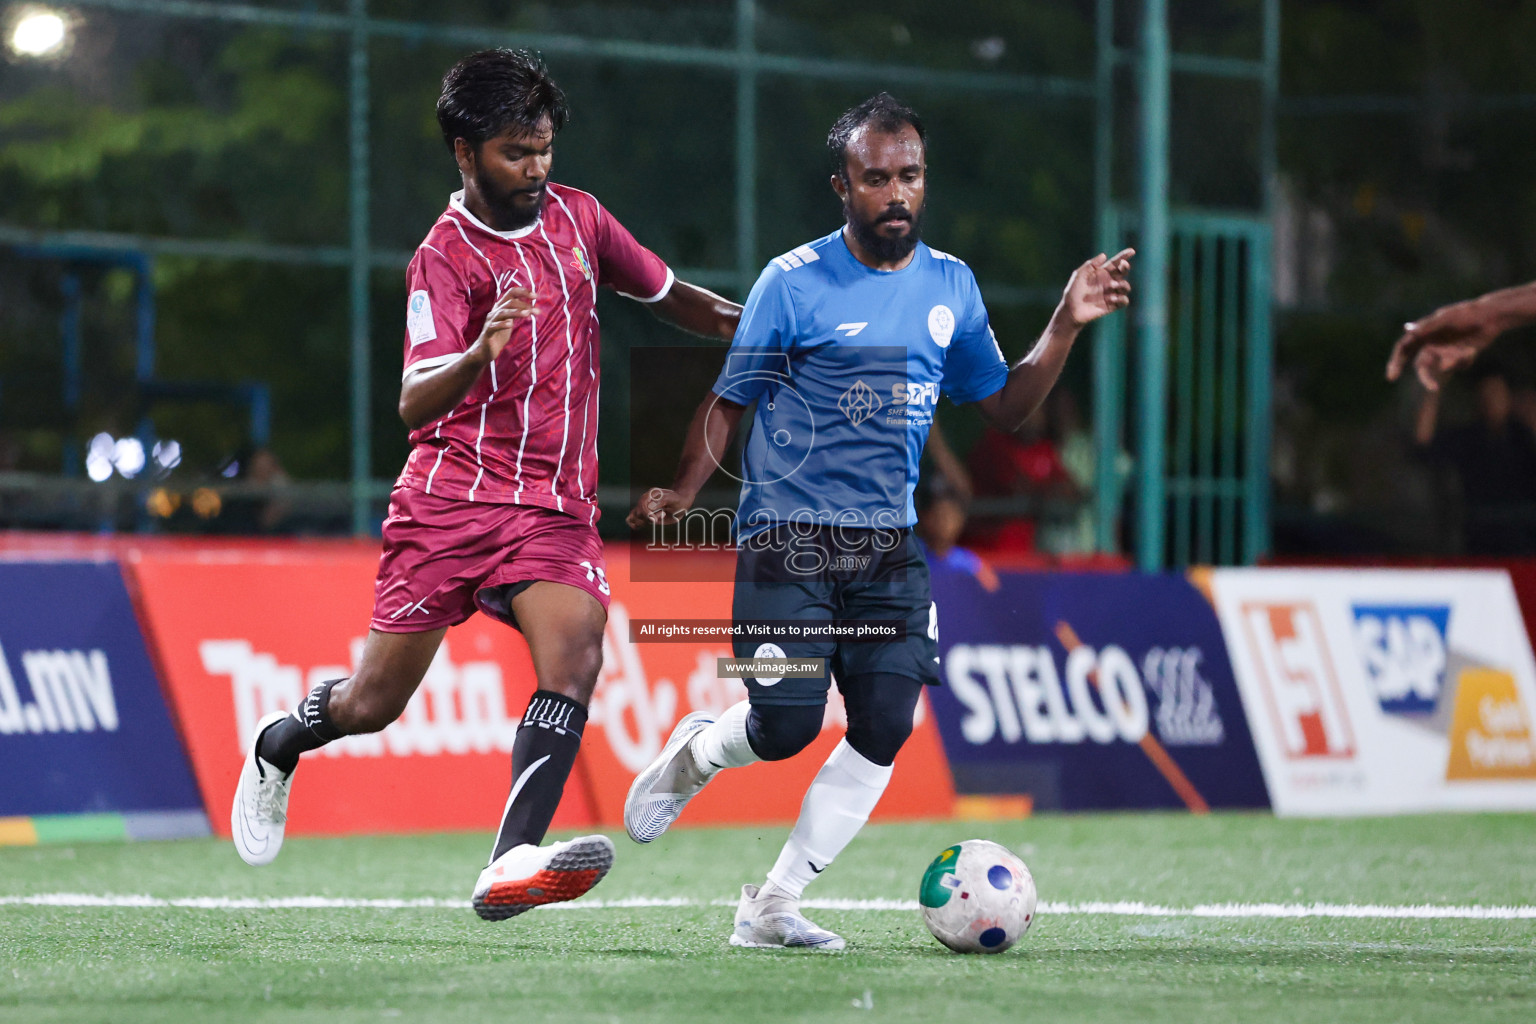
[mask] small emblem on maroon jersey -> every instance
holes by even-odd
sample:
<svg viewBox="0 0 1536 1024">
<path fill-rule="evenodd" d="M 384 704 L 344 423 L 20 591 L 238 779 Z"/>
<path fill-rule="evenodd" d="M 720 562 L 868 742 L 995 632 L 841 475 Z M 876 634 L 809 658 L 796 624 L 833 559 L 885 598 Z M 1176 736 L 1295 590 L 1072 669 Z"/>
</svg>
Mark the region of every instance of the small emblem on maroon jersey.
<svg viewBox="0 0 1536 1024">
<path fill-rule="evenodd" d="M 591 269 L 584 252 L 580 246 L 572 246 L 572 252 L 574 257 L 570 265 L 581 272 L 585 280 L 591 281 L 592 275 Z"/>
</svg>

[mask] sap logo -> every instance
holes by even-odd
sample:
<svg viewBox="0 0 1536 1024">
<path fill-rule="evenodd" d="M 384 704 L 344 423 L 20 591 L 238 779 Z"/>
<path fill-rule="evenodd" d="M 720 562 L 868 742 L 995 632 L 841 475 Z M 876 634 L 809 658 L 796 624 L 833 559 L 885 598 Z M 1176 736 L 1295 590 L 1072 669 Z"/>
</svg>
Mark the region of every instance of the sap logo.
<svg viewBox="0 0 1536 1024">
<path fill-rule="evenodd" d="M 939 386 L 937 382 L 912 384 L 895 382 L 892 386 L 892 405 L 898 406 L 911 405 L 909 406 L 936 405 L 939 397 Z"/>
<path fill-rule="evenodd" d="M 501 667 L 493 662 L 453 663 L 447 641 L 443 643 L 400 719 L 378 734 L 348 736 L 319 750 L 320 757 L 428 756 L 499 752 L 510 753 L 519 720 L 507 712 Z M 281 663 L 274 655 L 256 650 L 244 639 L 202 640 L 198 650 L 206 673 L 230 677 L 235 714 L 235 743 L 243 750 L 260 717 L 277 710 L 291 711 L 317 683 L 350 675 L 353 669 L 338 665 L 319 665 L 306 669 Z M 354 669 L 361 659 L 362 638 L 351 642 L 351 661 Z"/>
<path fill-rule="evenodd" d="M 1254 603 L 1241 605 L 1241 618 L 1281 751 L 1289 758 L 1353 758 L 1355 750 L 1351 727 L 1318 612 L 1311 603 Z"/>
<path fill-rule="evenodd" d="M 1354 605 L 1354 641 L 1366 675 L 1384 712 L 1403 714 L 1433 714 L 1444 687 L 1447 662 L 1447 636 L 1450 607 L 1446 605 L 1418 606 Z"/>
<path fill-rule="evenodd" d="M 1069 653 L 1061 673 L 1048 646 L 955 644 L 945 658 L 945 675 L 954 695 L 966 708 L 960 731 L 969 743 L 982 746 L 999 736 L 1005 743 L 1081 743 L 1085 738 L 1101 744 L 1114 742 L 1139 743 L 1149 729 L 1149 704 L 1134 662 L 1122 648 L 1110 644 L 1099 650 L 1080 644 Z"/>
<path fill-rule="evenodd" d="M 103 650 L 45 650 L 23 651 L 20 660 L 32 700 L 25 700 L 0 645 L 0 735 L 91 732 L 98 728 L 107 732 L 118 731 L 119 720 L 107 657 Z"/>
</svg>

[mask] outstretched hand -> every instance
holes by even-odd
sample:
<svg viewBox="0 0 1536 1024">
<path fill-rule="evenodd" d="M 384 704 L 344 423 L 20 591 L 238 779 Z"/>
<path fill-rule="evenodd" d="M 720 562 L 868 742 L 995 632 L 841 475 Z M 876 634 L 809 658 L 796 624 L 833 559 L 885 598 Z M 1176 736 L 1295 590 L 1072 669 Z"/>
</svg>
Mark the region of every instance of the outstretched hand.
<svg viewBox="0 0 1536 1024">
<path fill-rule="evenodd" d="M 1406 324 L 1404 332 L 1394 345 L 1386 370 L 1386 379 L 1396 381 L 1407 366 L 1412 365 L 1420 381 L 1427 390 L 1436 391 L 1449 374 L 1472 363 L 1478 354 L 1495 340 L 1501 332 L 1495 311 L 1480 299 L 1472 299 L 1443 307 L 1413 323 Z"/>
<path fill-rule="evenodd" d="M 1135 250 L 1127 247 L 1111 257 L 1100 254 L 1089 260 L 1075 270 L 1066 287 L 1061 304 L 1061 309 L 1074 326 L 1081 327 L 1099 318 L 1129 305 L 1131 286 L 1127 278 Z"/>
</svg>

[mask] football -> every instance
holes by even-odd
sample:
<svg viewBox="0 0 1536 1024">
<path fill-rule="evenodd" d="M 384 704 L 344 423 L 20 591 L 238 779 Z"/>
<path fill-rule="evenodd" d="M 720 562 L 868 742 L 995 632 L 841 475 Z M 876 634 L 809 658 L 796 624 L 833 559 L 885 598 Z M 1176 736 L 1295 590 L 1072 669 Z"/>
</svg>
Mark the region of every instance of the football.
<svg viewBox="0 0 1536 1024">
<path fill-rule="evenodd" d="M 919 890 L 919 901 L 927 928 L 944 946 L 959 953 L 998 953 L 1009 949 L 1027 932 L 1035 917 L 1037 895 L 1033 877 L 1022 860 L 1003 846 L 987 840 L 972 839 L 947 848 L 932 861 L 924 873 Z"/>
</svg>

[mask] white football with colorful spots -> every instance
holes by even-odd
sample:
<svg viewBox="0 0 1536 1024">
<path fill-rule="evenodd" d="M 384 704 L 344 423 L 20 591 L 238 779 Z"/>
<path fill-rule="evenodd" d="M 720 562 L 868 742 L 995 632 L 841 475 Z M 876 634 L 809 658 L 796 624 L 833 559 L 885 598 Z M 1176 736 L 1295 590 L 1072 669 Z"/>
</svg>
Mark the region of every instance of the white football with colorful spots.
<svg viewBox="0 0 1536 1024">
<path fill-rule="evenodd" d="M 927 928 L 944 946 L 959 953 L 997 953 L 1007 950 L 1027 932 L 1036 915 L 1037 895 L 1033 877 L 1022 860 L 1003 846 L 987 840 L 968 840 L 944 850 L 926 869 L 919 888 L 919 901 Z"/>
</svg>

